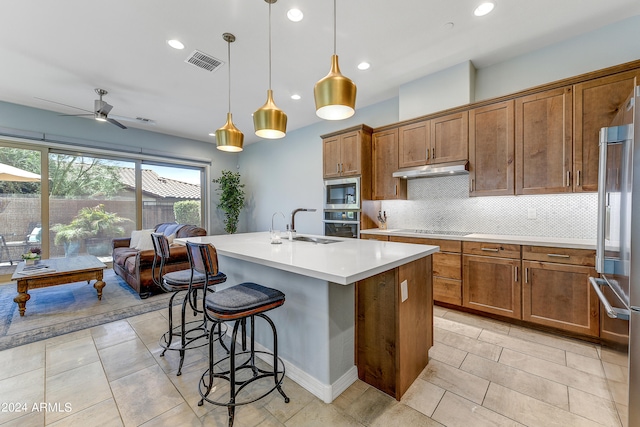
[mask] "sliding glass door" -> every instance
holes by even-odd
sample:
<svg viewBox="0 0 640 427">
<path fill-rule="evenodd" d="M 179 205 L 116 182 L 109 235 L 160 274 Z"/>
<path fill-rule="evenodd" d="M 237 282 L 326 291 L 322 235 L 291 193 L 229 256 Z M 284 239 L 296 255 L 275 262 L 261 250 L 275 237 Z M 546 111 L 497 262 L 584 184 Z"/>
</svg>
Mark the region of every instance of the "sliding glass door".
<svg viewBox="0 0 640 427">
<path fill-rule="evenodd" d="M 42 251 L 42 243 L 41 194 L 41 151 L 31 150 L 7 146 L 1 146 L 0 151 L 0 275 L 6 275 L 13 274 L 16 266 L 22 259 L 23 254 L 32 251 Z"/>
</svg>

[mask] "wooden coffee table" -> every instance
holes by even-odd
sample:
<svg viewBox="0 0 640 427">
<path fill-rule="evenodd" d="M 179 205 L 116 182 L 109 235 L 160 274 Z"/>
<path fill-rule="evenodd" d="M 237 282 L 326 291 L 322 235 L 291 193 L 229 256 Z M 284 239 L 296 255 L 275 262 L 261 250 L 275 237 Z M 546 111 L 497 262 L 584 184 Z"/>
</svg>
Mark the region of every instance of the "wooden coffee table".
<svg viewBox="0 0 640 427">
<path fill-rule="evenodd" d="M 17 267 L 11 279 L 17 281 L 17 289 L 18 295 L 13 299 L 19 306 L 20 316 L 24 316 L 26 308 L 26 303 L 30 298 L 27 290 L 71 283 L 86 280 L 88 284 L 92 280 L 97 280 L 93 285 L 97 292 L 98 300 L 101 300 L 102 294 L 102 290 L 105 285 L 103 278 L 103 272 L 106 267 L 97 257 L 90 255 L 85 256 L 63 258 L 56 258 L 38 261 L 38 264 L 47 265 L 48 268 L 40 270 L 33 274 L 23 274 L 25 267 L 25 262 L 21 262 Z"/>
</svg>

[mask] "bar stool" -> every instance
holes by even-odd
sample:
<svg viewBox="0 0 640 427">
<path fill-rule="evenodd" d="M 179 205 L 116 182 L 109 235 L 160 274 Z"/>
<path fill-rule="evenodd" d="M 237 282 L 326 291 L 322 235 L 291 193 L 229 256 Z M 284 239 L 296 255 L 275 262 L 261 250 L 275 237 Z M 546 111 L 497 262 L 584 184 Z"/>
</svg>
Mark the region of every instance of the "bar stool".
<svg viewBox="0 0 640 427">
<path fill-rule="evenodd" d="M 198 387 L 201 398 L 197 405 L 202 406 L 205 401 L 218 406 L 226 406 L 228 410 L 229 427 L 233 426 L 236 407 L 254 402 L 266 396 L 277 389 L 287 404 L 290 400 L 281 387 L 286 369 L 278 355 L 277 332 L 273 321 L 264 313 L 284 304 L 285 296 L 283 292 L 254 283 L 246 282 L 238 285 L 208 294 L 205 289 L 204 308 L 206 317 L 213 322 L 235 321 L 231 338 L 230 355 L 216 362 L 212 336 L 212 331 L 209 341 L 209 367 L 202 375 Z M 195 265 L 205 269 L 206 274 L 214 274 L 217 270 L 217 254 L 214 245 L 200 244 L 188 242 L 187 246 Z M 273 335 L 273 353 L 255 350 L 255 317 L 263 318 L 270 325 Z M 273 386 L 268 390 L 257 397 L 248 396 L 246 400 L 238 400 L 237 397 L 243 388 L 258 380 L 273 377 Z M 214 378 L 220 378 L 229 382 L 229 399 L 225 401 L 216 401 L 208 398 L 213 386 Z M 256 364 L 256 356 L 259 352 L 273 357 L 272 370 L 261 369 Z M 242 352 L 236 352 L 236 342 L 239 326 L 242 326 Z M 246 348 L 245 327 L 248 318 L 250 322 L 250 350 Z M 237 375 L 245 369 L 250 375 L 248 379 L 238 380 Z M 229 361 L 229 370 L 221 369 L 221 364 Z M 249 357 L 240 364 L 235 360 L 245 355 Z"/>
<path fill-rule="evenodd" d="M 197 308 L 198 298 L 198 291 L 226 281 L 226 274 L 219 272 L 212 276 L 207 276 L 196 271 L 193 268 L 164 273 L 166 263 L 170 256 L 170 247 L 167 238 L 161 233 L 152 233 L 151 235 L 156 255 L 153 260 L 152 269 L 153 282 L 167 292 L 174 293 L 169 300 L 168 311 L 168 331 L 161 336 L 159 343 L 163 350 L 160 356 L 164 356 L 167 350 L 179 351 L 180 359 L 177 376 L 181 376 L 181 371 L 184 361 L 185 351 L 205 346 L 210 338 L 208 320 L 204 314 L 204 309 Z M 182 291 L 186 292 L 182 304 L 180 325 L 173 326 L 173 303 L 176 296 Z M 199 312 L 203 314 L 202 319 L 186 322 L 187 307 L 193 310 L 195 317 Z M 215 322 L 211 328 L 212 332 L 218 326 L 218 339 L 225 350 L 229 351 L 222 340 L 222 326 L 220 322 Z M 180 337 L 179 345 L 172 346 L 174 337 Z"/>
</svg>

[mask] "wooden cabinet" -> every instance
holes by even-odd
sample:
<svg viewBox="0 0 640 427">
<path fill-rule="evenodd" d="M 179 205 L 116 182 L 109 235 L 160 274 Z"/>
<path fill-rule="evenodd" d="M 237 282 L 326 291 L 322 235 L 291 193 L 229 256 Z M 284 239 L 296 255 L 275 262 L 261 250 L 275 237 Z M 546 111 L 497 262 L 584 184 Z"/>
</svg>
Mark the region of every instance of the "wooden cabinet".
<svg viewBox="0 0 640 427">
<path fill-rule="evenodd" d="M 463 306 L 469 308 L 494 314 L 521 320 L 520 245 L 471 242 L 463 242 L 462 246 L 463 252 Z"/>
<path fill-rule="evenodd" d="M 431 120 L 431 138 L 432 154 L 431 163 L 443 163 L 468 159 L 468 134 L 468 111 L 457 113 L 435 118 Z"/>
<path fill-rule="evenodd" d="M 574 85 L 574 169 L 575 179 L 573 185 L 574 191 L 579 192 L 597 191 L 598 179 L 599 135 L 600 128 L 612 125 L 636 83 L 640 70 L 633 70 L 595 79 Z"/>
<path fill-rule="evenodd" d="M 362 125 L 357 127 L 344 130 L 338 133 L 323 135 L 323 174 L 324 178 L 333 178 L 362 175 L 366 168 L 369 168 L 371 153 L 371 139 L 372 129 L 366 126 Z"/>
<path fill-rule="evenodd" d="M 462 305 L 462 270 L 461 241 L 440 239 L 404 237 L 398 236 L 390 236 L 389 241 L 408 243 L 431 245 L 440 247 L 440 252 L 433 254 L 433 297 L 434 301 L 442 302 L 460 306 Z"/>
<path fill-rule="evenodd" d="M 476 108 L 469 111 L 469 164 L 470 196 L 484 196 L 513 195 L 515 190 L 514 182 L 515 178 L 514 111 L 514 101 L 511 100 Z"/>
<path fill-rule="evenodd" d="M 431 273 L 431 255 L 355 283 L 355 344 L 356 352 L 355 356 L 359 379 L 400 400 L 402 396 L 427 365 L 429 348 L 433 345 L 433 315 Z M 402 284 L 406 280 L 406 294 Z"/>
<path fill-rule="evenodd" d="M 537 324 L 556 328 L 566 331 L 595 337 L 599 336 L 599 300 L 589 281 L 589 276 L 596 277 L 597 273 L 593 267 L 595 260 L 595 251 L 585 250 L 523 246 L 523 286 L 522 290 L 523 312 L 522 320 Z"/>
<path fill-rule="evenodd" d="M 384 235 L 366 234 L 361 234 L 360 238 L 364 240 L 372 240 L 385 241 L 389 241 L 389 236 Z"/>
<path fill-rule="evenodd" d="M 544 194 L 572 192 L 573 163 L 572 158 L 573 147 L 572 128 L 572 105 L 573 99 L 571 87 L 565 87 L 515 99 L 515 137 L 516 159 L 516 194 Z"/>
<path fill-rule="evenodd" d="M 468 159 L 468 113 L 465 111 L 399 127 L 399 167 L 403 168 L 430 164 L 443 163 Z"/>
<path fill-rule="evenodd" d="M 407 199 L 407 181 L 399 178 L 395 178 L 391 175 L 398 170 L 398 129 L 392 129 L 374 133 L 372 138 L 373 154 L 373 177 L 372 182 L 373 196 L 373 200 Z"/>
</svg>

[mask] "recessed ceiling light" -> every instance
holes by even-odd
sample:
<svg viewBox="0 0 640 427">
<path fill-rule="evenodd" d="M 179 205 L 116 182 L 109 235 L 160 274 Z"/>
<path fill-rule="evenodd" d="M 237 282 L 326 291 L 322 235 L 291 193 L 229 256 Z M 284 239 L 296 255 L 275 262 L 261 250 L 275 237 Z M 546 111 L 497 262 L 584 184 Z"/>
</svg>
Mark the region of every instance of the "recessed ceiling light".
<svg viewBox="0 0 640 427">
<path fill-rule="evenodd" d="M 482 16 L 486 15 L 491 12 L 494 8 L 495 7 L 495 3 L 491 2 L 485 2 L 481 4 L 474 10 L 474 15 L 477 16 Z"/>
<path fill-rule="evenodd" d="M 184 44 L 179 41 L 180 40 L 173 39 L 172 40 L 168 40 L 167 42 L 172 48 L 177 49 L 179 50 L 184 49 Z"/>
<path fill-rule="evenodd" d="M 287 18 L 293 22 L 298 22 L 302 20 L 304 15 L 302 11 L 294 8 L 295 9 L 290 9 L 287 13 Z"/>
<path fill-rule="evenodd" d="M 291 94 L 291 99 L 296 100 L 300 100 L 301 98 L 302 97 L 298 94 L 293 94 L 292 96 Z"/>
<path fill-rule="evenodd" d="M 370 68 L 370 64 L 367 62 L 362 62 L 356 67 L 360 70 L 366 70 Z"/>
</svg>

